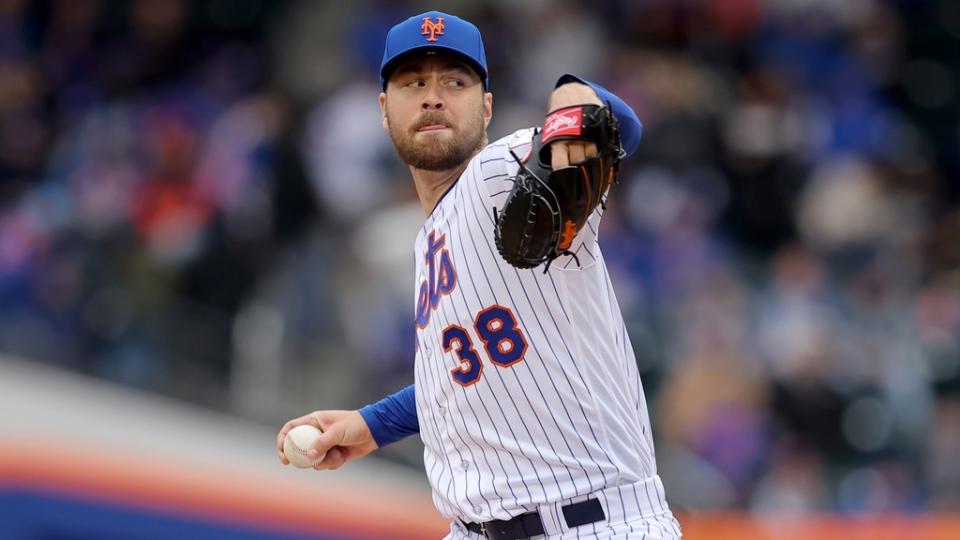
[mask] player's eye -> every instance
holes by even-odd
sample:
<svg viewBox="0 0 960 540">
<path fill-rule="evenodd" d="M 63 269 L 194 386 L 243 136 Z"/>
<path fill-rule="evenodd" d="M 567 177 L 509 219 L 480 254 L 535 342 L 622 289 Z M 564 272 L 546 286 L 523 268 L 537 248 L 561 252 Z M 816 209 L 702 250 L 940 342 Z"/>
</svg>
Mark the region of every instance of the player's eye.
<svg viewBox="0 0 960 540">
<path fill-rule="evenodd" d="M 421 79 L 414 78 L 405 83 L 404 87 L 405 86 L 409 88 L 422 88 L 425 84 L 425 80 Z"/>
<path fill-rule="evenodd" d="M 465 87 L 466 83 L 462 79 L 456 78 L 451 78 L 447 80 L 447 85 L 451 87 L 460 88 Z"/>
</svg>

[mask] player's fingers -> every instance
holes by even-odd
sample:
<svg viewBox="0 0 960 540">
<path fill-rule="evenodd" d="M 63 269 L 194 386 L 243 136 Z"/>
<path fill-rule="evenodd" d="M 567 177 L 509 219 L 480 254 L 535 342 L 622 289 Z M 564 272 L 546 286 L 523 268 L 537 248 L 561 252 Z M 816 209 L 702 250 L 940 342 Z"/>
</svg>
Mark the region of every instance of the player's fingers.
<svg viewBox="0 0 960 540">
<path fill-rule="evenodd" d="M 583 162 L 585 158 L 585 149 L 583 143 L 579 142 L 569 142 L 568 147 L 569 164 L 575 164 Z"/>
<path fill-rule="evenodd" d="M 290 421 L 283 426 L 278 433 L 276 442 L 278 451 L 282 456 L 283 445 L 286 435 L 293 426 L 292 423 L 294 421 Z"/>
<path fill-rule="evenodd" d="M 316 411 L 306 415 L 296 418 L 285 423 L 278 433 L 277 440 L 277 444 L 278 450 L 282 452 L 283 448 L 283 442 L 288 432 L 295 427 L 302 425 L 312 425 L 323 430 L 325 423 L 330 423 L 324 421 L 325 411 Z"/>
<path fill-rule="evenodd" d="M 323 460 L 312 467 L 316 470 L 333 470 L 338 468 L 344 464 L 346 460 L 345 458 L 345 454 L 342 449 L 334 447 L 329 450 Z"/>
<path fill-rule="evenodd" d="M 307 455 L 310 459 L 315 459 L 321 455 L 325 454 L 329 455 L 329 452 L 336 446 L 340 445 L 343 441 L 343 429 L 332 425 L 331 428 L 321 434 L 317 439 L 310 450 L 308 450 Z"/>
<path fill-rule="evenodd" d="M 282 451 L 278 451 L 278 457 L 280 461 L 283 465 L 287 465 L 290 463 L 289 462 Z"/>
<path fill-rule="evenodd" d="M 551 169 L 556 170 L 568 166 L 570 162 L 567 146 L 564 142 L 556 142 L 551 144 Z"/>
<path fill-rule="evenodd" d="M 585 159 L 589 159 L 598 156 L 598 151 L 597 144 L 593 142 L 587 142 L 585 145 Z"/>
<path fill-rule="evenodd" d="M 296 419 L 291 420 L 284 424 L 278 433 L 277 438 L 277 447 L 282 454 L 284 440 L 288 432 L 295 427 L 304 423 L 304 416 Z"/>
<path fill-rule="evenodd" d="M 330 470 L 336 470 L 343 466 L 346 462 L 346 458 L 344 454 L 341 454 L 339 458 L 332 462 L 328 468 Z"/>
</svg>

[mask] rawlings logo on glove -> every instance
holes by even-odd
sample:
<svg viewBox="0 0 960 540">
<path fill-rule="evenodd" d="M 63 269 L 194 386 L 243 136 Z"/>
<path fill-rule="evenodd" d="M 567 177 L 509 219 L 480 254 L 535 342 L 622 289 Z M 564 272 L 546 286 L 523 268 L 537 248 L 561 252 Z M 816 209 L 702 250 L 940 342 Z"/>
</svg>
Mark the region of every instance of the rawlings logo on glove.
<svg viewBox="0 0 960 540">
<path fill-rule="evenodd" d="M 572 109 L 564 109 L 554 112 L 547 116 L 541 135 L 541 143 L 544 144 L 553 139 L 561 135 L 574 136 L 580 136 L 583 108 L 578 106 Z"/>
<path fill-rule="evenodd" d="M 577 256 L 569 250 L 576 235 L 580 231 L 595 208 L 599 205 L 610 184 L 616 181 L 622 152 L 617 121 L 608 108 L 588 104 L 560 109 L 547 115 L 539 137 L 534 136 L 534 147 L 526 159 L 522 160 L 510 151 L 520 168 L 513 179 L 514 185 L 507 197 L 503 208 L 499 212 L 495 209 L 495 242 L 498 250 L 505 261 L 518 268 L 532 268 L 547 262 L 545 273 L 554 259 L 564 255 Z M 550 143 L 558 140 L 580 140 L 594 142 L 598 149 L 598 156 L 552 171 L 550 164 Z M 531 164 L 529 156 L 537 156 Z"/>
</svg>

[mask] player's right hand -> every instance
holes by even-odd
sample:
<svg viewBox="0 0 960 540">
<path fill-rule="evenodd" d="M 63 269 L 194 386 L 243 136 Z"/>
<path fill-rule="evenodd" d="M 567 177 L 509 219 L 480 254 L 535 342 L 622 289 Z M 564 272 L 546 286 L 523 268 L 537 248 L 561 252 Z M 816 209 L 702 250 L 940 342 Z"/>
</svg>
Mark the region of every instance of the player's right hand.
<svg viewBox="0 0 960 540">
<path fill-rule="evenodd" d="M 347 462 L 367 455 L 378 447 L 365 421 L 358 411 L 326 410 L 328 411 L 316 411 L 289 421 L 282 427 L 277 436 L 278 457 L 284 465 L 290 464 L 283 453 L 283 444 L 288 431 L 299 425 L 313 425 L 323 432 L 308 456 L 313 458 L 325 453 L 324 459 L 312 468 L 318 470 L 337 469 Z"/>
</svg>

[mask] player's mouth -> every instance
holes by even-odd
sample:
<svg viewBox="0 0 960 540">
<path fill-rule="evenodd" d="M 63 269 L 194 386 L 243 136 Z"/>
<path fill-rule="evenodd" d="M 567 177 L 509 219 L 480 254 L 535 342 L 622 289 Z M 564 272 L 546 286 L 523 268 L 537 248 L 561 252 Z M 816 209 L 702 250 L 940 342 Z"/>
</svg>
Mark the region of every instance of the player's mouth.
<svg viewBox="0 0 960 540">
<path fill-rule="evenodd" d="M 429 132 L 440 131 L 445 129 L 449 129 L 447 125 L 441 124 L 431 124 L 422 126 L 417 129 L 417 132 Z"/>
</svg>

